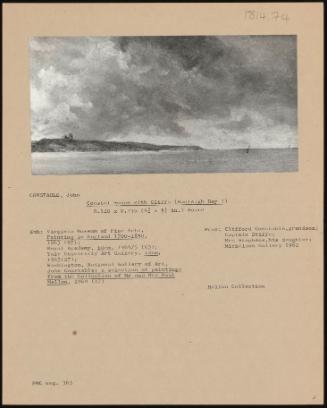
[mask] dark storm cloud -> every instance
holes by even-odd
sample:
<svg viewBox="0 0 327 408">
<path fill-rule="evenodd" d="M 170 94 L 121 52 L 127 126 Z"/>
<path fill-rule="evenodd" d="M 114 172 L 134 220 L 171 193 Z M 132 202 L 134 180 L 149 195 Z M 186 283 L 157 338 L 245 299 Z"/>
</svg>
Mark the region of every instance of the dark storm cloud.
<svg viewBox="0 0 327 408">
<path fill-rule="evenodd" d="M 155 49 L 160 49 L 161 62 L 165 65 L 165 58 L 176 61 L 182 69 L 191 74 L 199 76 L 214 88 L 223 88 L 225 92 L 224 96 L 230 97 L 222 103 L 236 103 L 250 94 L 254 94 L 261 98 L 265 97 L 270 99 L 277 98 L 280 103 L 296 103 L 296 56 L 295 37 L 290 36 L 256 37 L 229 37 L 125 37 L 116 39 L 115 42 L 123 52 L 132 54 L 135 64 L 145 64 L 150 60 L 149 56 Z M 228 92 L 221 82 L 228 81 Z M 199 98 L 199 102 L 206 102 Z"/>
<path fill-rule="evenodd" d="M 231 36 L 215 37 L 197 36 L 193 37 L 134 37 L 36 38 L 31 44 L 32 119 L 36 137 L 46 134 L 52 135 L 72 129 L 81 138 L 115 138 L 154 141 L 169 138 L 178 141 L 214 146 L 222 142 L 231 146 L 246 137 L 253 142 L 274 144 L 273 134 L 276 129 L 276 144 L 296 144 L 296 36 Z M 227 141 L 226 132 L 230 135 Z"/>
</svg>

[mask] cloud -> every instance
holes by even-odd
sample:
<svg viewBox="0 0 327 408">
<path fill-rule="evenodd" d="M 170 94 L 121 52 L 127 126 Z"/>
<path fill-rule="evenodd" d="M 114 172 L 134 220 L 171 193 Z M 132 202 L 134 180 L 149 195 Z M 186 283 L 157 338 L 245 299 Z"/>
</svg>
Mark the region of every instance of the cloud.
<svg viewBox="0 0 327 408">
<path fill-rule="evenodd" d="M 296 40 L 295 36 L 224 36 L 218 37 L 197 36 L 187 37 L 38 37 L 30 42 L 31 64 L 31 90 L 32 138 L 59 137 L 72 130 L 76 137 L 83 139 L 132 140 L 160 143 L 166 140 L 178 144 L 197 144 L 204 147 L 223 148 L 232 148 L 248 142 L 257 146 L 285 146 L 297 144 Z"/>
</svg>

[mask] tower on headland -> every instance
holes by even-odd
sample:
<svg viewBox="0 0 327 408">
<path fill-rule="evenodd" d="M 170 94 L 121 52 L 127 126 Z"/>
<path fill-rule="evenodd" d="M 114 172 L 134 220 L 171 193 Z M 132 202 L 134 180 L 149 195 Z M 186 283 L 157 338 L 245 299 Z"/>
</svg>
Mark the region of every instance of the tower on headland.
<svg viewBox="0 0 327 408">
<path fill-rule="evenodd" d="M 66 140 L 73 140 L 74 138 L 72 133 L 70 133 L 67 135 L 65 134 L 63 138 Z"/>
</svg>

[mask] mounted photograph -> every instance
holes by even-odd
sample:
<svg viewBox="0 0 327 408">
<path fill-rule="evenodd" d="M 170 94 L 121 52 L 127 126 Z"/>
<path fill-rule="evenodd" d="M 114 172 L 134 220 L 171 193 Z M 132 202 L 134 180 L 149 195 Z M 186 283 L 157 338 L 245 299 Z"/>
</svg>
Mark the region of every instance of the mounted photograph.
<svg viewBox="0 0 327 408">
<path fill-rule="evenodd" d="M 177 173 L 223 173 L 290 172 L 298 171 L 297 90 L 297 39 L 295 35 L 263 35 L 247 36 L 234 36 L 50 37 L 33 37 L 29 43 L 30 61 L 31 161 L 33 175 L 117 174 Z"/>
</svg>

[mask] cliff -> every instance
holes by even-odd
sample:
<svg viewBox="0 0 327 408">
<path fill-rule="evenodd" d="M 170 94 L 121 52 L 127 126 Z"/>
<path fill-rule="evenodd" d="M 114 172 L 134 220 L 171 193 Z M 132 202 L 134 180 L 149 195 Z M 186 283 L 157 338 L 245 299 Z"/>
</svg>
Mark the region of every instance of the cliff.
<svg viewBox="0 0 327 408">
<path fill-rule="evenodd" d="M 164 145 L 159 145 L 146 143 L 130 142 L 101 141 L 97 140 L 79 140 L 55 139 L 44 138 L 38 141 L 32 141 L 32 152 L 64 152 L 77 151 L 81 152 L 94 151 L 152 151 L 175 150 L 202 150 L 202 148 L 198 146 L 186 146 Z"/>
</svg>

